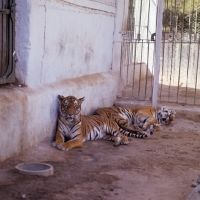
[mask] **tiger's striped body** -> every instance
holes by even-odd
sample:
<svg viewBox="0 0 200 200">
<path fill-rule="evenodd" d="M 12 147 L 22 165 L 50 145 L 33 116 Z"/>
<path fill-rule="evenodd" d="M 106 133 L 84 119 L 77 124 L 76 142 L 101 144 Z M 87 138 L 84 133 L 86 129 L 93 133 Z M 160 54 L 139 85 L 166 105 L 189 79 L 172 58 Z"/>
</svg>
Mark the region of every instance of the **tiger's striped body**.
<svg viewBox="0 0 200 200">
<path fill-rule="evenodd" d="M 109 118 L 115 121 L 121 129 L 121 132 L 126 135 L 129 136 L 128 132 L 133 131 L 143 131 L 150 132 L 151 135 L 155 130 L 157 124 L 157 130 L 158 128 L 158 120 L 154 117 L 155 115 L 156 110 L 154 108 L 150 107 L 129 108 L 115 107 L 108 107 L 106 108 L 100 108 L 96 110 L 94 114 L 97 115 Z"/>
<path fill-rule="evenodd" d="M 151 133 L 155 131 L 156 130 L 160 130 L 160 125 L 164 124 L 167 125 L 171 123 L 174 120 L 176 112 L 166 107 L 163 107 L 159 110 L 158 111 L 154 108 L 150 106 L 146 106 L 144 107 L 130 108 L 114 107 L 100 108 L 96 110 L 94 114 L 101 116 L 109 118 L 115 121 L 122 130 L 120 131 L 123 133 L 128 136 L 130 135 L 126 134 L 126 133 L 132 130 L 143 130 Z"/>
<path fill-rule="evenodd" d="M 56 136 L 55 140 L 52 145 L 58 149 L 67 151 L 67 150 L 78 147 L 82 147 L 83 142 L 90 140 L 104 139 L 113 141 L 115 146 L 122 144 L 129 144 L 128 139 L 126 135 L 130 135 L 128 136 L 143 138 L 148 136 L 150 134 L 146 134 L 146 132 L 137 130 L 123 131 L 124 134 L 120 133 L 121 129 L 115 121 L 107 117 L 102 116 L 98 115 L 92 115 L 88 116 L 84 115 L 81 115 L 81 105 L 84 99 L 85 98 L 78 99 L 72 96 L 64 97 L 59 95 L 58 97 L 60 101 L 59 113 L 57 129 Z"/>
</svg>

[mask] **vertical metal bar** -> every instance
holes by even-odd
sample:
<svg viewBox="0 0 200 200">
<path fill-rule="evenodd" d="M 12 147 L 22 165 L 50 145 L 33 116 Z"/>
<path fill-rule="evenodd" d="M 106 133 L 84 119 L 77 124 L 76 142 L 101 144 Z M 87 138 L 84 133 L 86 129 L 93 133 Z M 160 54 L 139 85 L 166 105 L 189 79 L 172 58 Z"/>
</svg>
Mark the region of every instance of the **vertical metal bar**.
<svg viewBox="0 0 200 200">
<path fill-rule="evenodd" d="M 0 70 L 1 68 L 0 73 L 0 77 L 4 76 L 3 75 L 3 22 L 4 20 L 3 19 L 4 15 L 1 15 L 1 40 L 0 38 L 1 42 L 1 55 L 0 60 L 1 58 L 1 63 Z M 3 0 L 2 0 L 1 5 L 2 10 L 3 8 Z"/>
<path fill-rule="evenodd" d="M 137 38 L 138 42 L 141 38 L 141 33 L 140 35 L 141 29 L 140 31 L 141 26 L 141 22 L 142 10 L 142 6 L 143 0 L 140 0 L 140 11 L 139 24 L 139 28 L 137 36 Z"/>
<path fill-rule="evenodd" d="M 161 100 L 163 85 L 163 78 L 164 74 L 163 76 L 164 72 L 164 66 L 165 52 L 164 54 L 165 50 L 165 39 L 162 43 L 162 69 L 161 67 L 162 71 L 161 77 L 160 92 L 160 100 Z"/>
<path fill-rule="evenodd" d="M 189 42 L 189 48 L 188 46 L 189 50 L 188 56 L 187 69 L 187 73 L 186 88 L 186 94 L 185 103 L 187 103 L 188 91 L 188 83 L 189 71 L 190 61 L 191 47 L 192 33 L 192 24 L 190 21 L 189 28 L 189 39 L 190 37 Z M 194 5 L 193 3 L 192 15 L 193 17 Z M 191 4 L 191 1 L 190 2 Z M 190 8 L 191 10 L 191 7 Z"/>
<path fill-rule="evenodd" d="M 9 12 L 3 13 L 1 13 L 1 26 L 2 30 L 0 30 L 1 35 L 0 36 L 0 37 L 2 44 L 0 45 L 1 49 L 0 55 L 1 59 L 0 73 L 0 84 L 9 83 L 7 82 L 12 82 L 15 80 L 14 71 L 14 65 L 15 65 L 13 56 L 14 46 L 14 35 L 15 29 L 14 25 L 15 19 L 15 10 L 14 8 L 15 4 L 15 0 L 1 0 L 0 4 L 2 4 L 0 6 L 2 6 L 2 9 L 6 9 L 10 11 Z"/>
<path fill-rule="evenodd" d="M 169 101 L 171 89 L 172 73 L 173 62 L 174 56 L 174 38 L 173 39 L 172 37 L 171 50 L 171 61 L 170 62 L 171 64 L 169 76 L 169 80 L 168 95 L 168 103 Z M 174 35 L 173 33 L 173 38 L 174 36 Z"/>
<path fill-rule="evenodd" d="M 182 19 L 181 26 L 182 24 L 181 29 L 181 42 L 180 57 L 179 67 L 178 82 L 177 97 L 177 104 L 179 100 L 180 81 L 180 77 L 181 67 L 182 55 L 183 41 L 184 27 L 184 18 L 185 8 L 186 0 L 184 0 L 183 8 Z"/>
<path fill-rule="evenodd" d="M 4 68 L 3 76 L 5 76 L 7 69 L 8 71 L 9 59 L 9 55 L 8 57 L 9 53 L 9 31 L 10 33 L 9 29 L 10 31 L 9 22 L 9 17 L 8 15 L 4 15 L 5 20 L 4 23 L 5 21 L 5 25 L 4 29 L 5 27 L 4 34 L 5 34 L 4 37 L 6 46 L 4 48 L 4 52 L 6 52 L 4 56 L 6 57 L 4 59 L 5 61 L 3 69 Z M 9 0 L 7 2 L 9 5 Z"/>
<path fill-rule="evenodd" d="M 133 33 L 134 29 L 133 24 L 134 17 L 133 12 L 134 14 L 134 10 L 133 7 L 134 3 L 133 1 L 135 0 L 132 0 L 130 4 L 130 9 L 131 13 L 130 17 L 129 21 L 130 19 L 130 38 L 129 42 L 130 56 L 130 69 L 131 67 L 130 72 L 133 67 L 133 41 L 134 31 Z M 131 85 L 135 84 L 134 83 L 134 77 L 129 81 L 131 81 Z M 133 95 L 129 94 L 130 95 L 132 96 Z"/>
<path fill-rule="evenodd" d="M 131 66 L 132 62 L 132 50 L 131 52 L 132 48 L 131 50 L 132 35 L 132 28 L 131 30 L 132 26 L 132 15 L 131 17 L 132 11 L 132 5 L 130 1 L 129 2 L 129 17 L 128 19 L 129 23 L 128 36 L 128 40 L 129 56 L 129 73 L 130 73 L 132 65 Z M 130 81 L 129 85 L 131 85 L 133 80 L 132 79 L 128 80 Z"/>
<path fill-rule="evenodd" d="M 164 74 L 164 70 L 165 66 L 164 68 L 165 62 L 164 64 L 166 54 L 165 53 L 165 48 L 167 48 L 168 44 L 167 46 L 165 46 L 166 40 L 166 34 L 165 34 L 167 31 L 167 25 L 165 25 L 164 28 L 164 36 L 163 34 L 164 39 L 162 45 L 163 45 L 162 48 L 163 49 L 162 52 L 162 64 L 161 73 L 162 71 L 161 75 L 161 79 L 160 90 L 160 101 L 162 96 L 163 90 L 163 82 Z M 165 1 L 165 2 L 164 8 L 167 12 L 169 8 L 169 1 Z M 164 18 L 165 17 L 164 21 L 165 20 L 166 23 L 166 19 L 168 16 L 166 11 Z"/>
<path fill-rule="evenodd" d="M 124 45 L 124 38 L 122 33 L 122 35 L 123 39 L 122 37 L 121 52 L 120 67 L 120 75 L 121 83 L 120 87 L 121 86 L 120 90 L 121 94 L 119 94 L 119 98 L 121 96 L 124 91 L 124 72 L 123 74 L 124 68 L 124 58 L 125 60 L 124 53 L 124 48 L 125 50 Z M 123 22 L 124 22 L 125 14 L 125 6 L 123 6 Z M 126 30 L 125 24 L 127 23 L 124 23 L 123 24 L 123 30 Z M 124 0 L 124 4 L 122 5 L 125 5 L 125 0 Z"/>
<path fill-rule="evenodd" d="M 197 86 L 198 77 L 199 65 L 199 57 L 200 45 L 198 45 L 198 49 L 197 60 L 196 75 L 195 80 L 195 89 L 194 100 L 194 104 L 196 104 L 196 100 Z"/>
<path fill-rule="evenodd" d="M 149 45 L 148 32 L 149 26 L 150 12 L 150 0 L 149 0 L 148 15 L 147 30 L 147 34 L 146 32 L 147 36 L 147 61 L 146 72 L 145 87 L 145 94 L 144 99 L 146 99 L 147 93 L 147 89 L 148 75 L 149 61 Z"/>
<path fill-rule="evenodd" d="M 128 78 L 130 63 L 130 43 L 129 39 L 126 41 L 126 49 L 127 61 L 126 65 L 127 63 L 127 67 L 126 82 L 126 98 L 128 95 Z M 127 36 L 129 37 L 129 35 Z"/>
<path fill-rule="evenodd" d="M 129 75 L 130 61 L 130 36 L 129 32 L 130 28 L 130 0 L 129 3 L 129 14 L 127 22 L 127 29 L 125 37 L 126 37 L 125 39 L 126 51 L 125 49 L 126 53 L 126 62 L 127 60 L 126 67 L 126 97 L 128 97 L 128 89 L 129 81 L 128 83 L 129 79 Z"/>
<path fill-rule="evenodd" d="M 132 16 L 134 21 L 133 25 L 132 23 L 133 26 L 131 30 L 132 30 L 132 34 L 131 45 L 131 53 L 132 57 L 131 58 L 132 68 L 134 68 L 132 73 L 133 75 L 132 90 L 133 91 L 130 91 L 132 99 L 133 97 L 133 92 L 135 77 L 134 78 L 135 73 L 134 75 L 135 69 L 135 67 L 134 58 L 135 60 L 134 56 L 135 54 L 134 49 L 136 45 L 134 38 L 135 40 L 135 33 L 134 33 L 136 28 L 135 25 L 135 16 L 136 18 L 135 13 L 136 15 L 135 9 L 136 3 L 135 1 L 137 0 L 133 0 L 133 6 L 132 4 L 133 12 L 133 16 Z"/>
<path fill-rule="evenodd" d="M 174 26 L 175 16 L 177 11 L 176 8 L 176 0 L 174 1 L 174 5 L 172 3 L 171 7 L 172 6 L 173 13 L 171 26 L 172 32 L 172 36 L 171 51 L 171 60 L 170 75 L 169 85 L 168 96 L 168 102 L 170 101 L 171 91 L 172 78 L 173 74 L 173 69 L 174 63 L 176 56 L 175 58 L 176 49 L 176 45 L 177 43 L 175 41 Z M 175 46 L 175 51 L 174 49 Z M 173 8 L 174 7 L 174 10 Z"/>
<path fill-rule="evenodd" d="M 134 49 L 134 55 L 133 68 L 134 68 L 133 71 L 133 79 L 132 92 L 132 97 L 134 97 L 135 83 L 134 85 L 135 71 L 136 57 L 136 50 L 137 46 L 137 42 L 135 39 L 133 40 L 135 48 Z"/>
<path fill-rule="evenodd" d="M 13 75 L 14 78 L 14 67 L 15 65 L 14 60 L 14 56 L 13 54 L 15 50 L 15 39 L 14 34 L 15 26 L 13 18 L 15 14 L 13 13 L 15 13 L 14 8 L 13 6 L 10 7 L 11 11 L 11 15 L 9 21 L 9 27 L 10 31 L 9 38 L 9 49 L 10 47 L 9 53 L 9 57 L 10 73 L 8 74 L 10 77 L 11 72 Z M 10 0 L 10 4 L 12 4 L 15 2 L 12 0 Z"/>
<path fill-rule="evenodd" d="M 156 108 L 157 108 L 157 104 L 158 90 L 159 77 L 160 63 L 160 52 L 162 45 L 161 40 L 162 42 L 162 22 L 163 4 L 163 0 L 158 0 L 158 9 L 157 16 L 156 33 L 156 45 L 155 62 L 154 80 L 153 89 L 152 106 Z"/>
<path fill-rule="evenodd" d="M 120 82 L 119 87 L 120 93 L 116 96 L 121 97 L 122 97 L 123 93 L 122 95 L 123 91 L 123 68 L 122 70 L 123 66 L 123 63 L 122 65 L 123 59 L 123 49 L 122 51 L 123 47 L 123 40 L 121 46 L 121 51 L 120 66 Z"/>
<path fill-rule="evenodd" d="M 11 17 L 6 15 L 6 65 L 8 69 L 9 65 L 9 58 L 10 44 L 9 38 L 11 33 L 10 32 L 10 25 L 9 27 L 10 24 L 9 17 Z"/>
<path fill-rule="evenodd" d="M 134 98 L 135 83 L 135 70 L 136 56 L 137 41 L 138 40 L 134 38 L 133 41 L 134 50 L 133 63 L 133 77 L 132 92 L 132 98 Z M 135 29 L 133 34 L 135 35 Z M 135 1 L 134 2 L 135 4 Z"/>
<path fill-rule="evenodd" d="M 199 0 L 197 2 L 195 16 L 195 29 L 194 27 L 195 31 L 194 29 L 195 38 L 196 38 L 197 30 L 197 20 L 198 14 L 197 16 L 198 12 L 198 8 Z"/>
<path fill-rule="evenodd" d="M 194 102 L 194 104 L 196 104 L 197 90 L 198 77 L 199 69 L 199 56 L 200 46 L 197 42 L 198 47 L 197 62 L 196 71 L 195 86 Z M 198 1 L 196 7 L 198 11 L 199 5 L 199 0 Z M 198 19 L 196 16 L 196 23 L 198 23 Z M 199 37 L 198 40 L 200 39 Z"/>
<path fill-rule="evenodd" d="M 140 57 L 140 66 L 139 79 L 139 86 L 138 93 L 138 97 L 140 97 L 140 87 L 142 83 L 141 80 L 141 73 L 142 63 L 141 62 L 142 62 L 143 48 L 143 38 L 142 40 L 142 45 L 140 55 L 141 53 Z"/>
</svg>

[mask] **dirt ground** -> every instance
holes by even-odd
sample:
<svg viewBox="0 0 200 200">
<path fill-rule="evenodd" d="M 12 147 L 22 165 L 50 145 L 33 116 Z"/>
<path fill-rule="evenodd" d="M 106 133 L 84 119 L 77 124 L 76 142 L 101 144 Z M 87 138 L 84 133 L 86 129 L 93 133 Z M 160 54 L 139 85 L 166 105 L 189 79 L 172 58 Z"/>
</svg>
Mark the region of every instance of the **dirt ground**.
<svg viewBox="0 0 200 200">
<path fill-rule="evenodd" d="M 162 126 L 160 131 L 154 133 L 150 138 L 142 139 L 130 138 L 130 143 L 127 145 L 122 145 L 118 147 L 113 147 L 112 142 L 106 141 L 90 141 L 85 143 L 82 149 L 74 149 L 67 152 L 63 152 L 53 148 L 48 140 L 42 142 L 23 153 L 0 164 L 0 199 L 10 200 L 17 199 L 80 200 L 100 200 L 104 199 L 109 200 L 186 200 L 193 189 L 190 185 L 197 179 L 200 174 L 200 147 L 199 143 L 200 133 L 200 128 L 199 117 L 196 121 L 189 117 L 184 118 L 184 113 L 177 116 L 179 116 L 174 123 L 166 127 Z M 54 169 L 54 175 L 47 177 L 19 174 L 15 167 L 18 164 L 25 162 L 44 162 L 53 165 Z"/>
</svg>

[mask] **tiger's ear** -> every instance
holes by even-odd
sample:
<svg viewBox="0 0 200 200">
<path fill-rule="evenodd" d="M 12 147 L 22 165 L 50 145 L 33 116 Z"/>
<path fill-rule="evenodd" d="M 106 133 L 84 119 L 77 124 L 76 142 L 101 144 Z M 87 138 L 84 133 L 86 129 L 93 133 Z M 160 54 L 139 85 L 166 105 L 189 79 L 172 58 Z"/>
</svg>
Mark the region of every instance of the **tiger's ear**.
<svg viewBox="0 0 200 200">
<path fill-rule="evenodd" d="M 64 96 L 60 95 L 58 95 L 58 98 L 61 102 L 64 98 Z"/>
<path fill-rule="evenodd" d="M 79 100 L 81 104 L 84 100 L 84 97 L 83 97 L 79 99 Z"/>
</svg>

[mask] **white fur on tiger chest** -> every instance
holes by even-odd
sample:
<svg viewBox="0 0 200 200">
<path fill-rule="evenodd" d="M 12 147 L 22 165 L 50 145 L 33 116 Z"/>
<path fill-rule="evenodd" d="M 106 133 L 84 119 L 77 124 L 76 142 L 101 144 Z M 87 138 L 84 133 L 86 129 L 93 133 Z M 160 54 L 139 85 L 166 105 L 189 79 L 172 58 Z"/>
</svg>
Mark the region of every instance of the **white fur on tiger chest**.
<svg viewBox="0 0 200 200">
<path fill-rule="evenodd" d="M 78 134 L 76 130 L 75 132 L 75 128 L 77 131 L 80 127 L 81 129 L 81 122 L 77 123 L 75 127 L 73 122 L 71 125 L 69 122 L 68 126 L 61 119 L 58 119 L 58 130 L 63 133 L 63 138 L 64 136 L 71 139 L 73 138 Z M 65 121 L 66 123 L 66 120 Z"/>
</svg>

